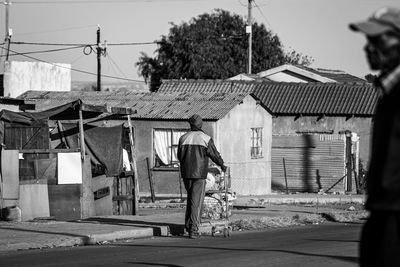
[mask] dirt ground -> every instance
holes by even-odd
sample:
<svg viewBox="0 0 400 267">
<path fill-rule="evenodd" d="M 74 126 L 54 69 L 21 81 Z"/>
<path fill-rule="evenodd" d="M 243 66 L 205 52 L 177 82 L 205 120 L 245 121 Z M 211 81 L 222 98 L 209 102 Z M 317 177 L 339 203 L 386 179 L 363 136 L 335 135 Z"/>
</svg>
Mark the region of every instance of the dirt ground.
<svg viewBox="0 0 400 267">
<path fill-rule="evenodd" d="M 262 229 L 268 228 L 285 227 L 313 224 L 318 224 L 330 222 L 340 222 L 344 223 L 359 222 L 364 220 L 368 217 L 368 213 L 362 204 L 356 203 L 331 203 L 329 204 L 294 204 L 286 205 L 282 204 L 268 205 L 257 207 L 244 208 L 244 207 L 237 208 L 233 207 L 232 213 L 229 219 L 229 224 L 233 231 L 240 231 Z M 183 217 L 185 210 L 185 205 L 168 204 L 163 206 L 151 205 L 140 209 L 140 213 L 144 215 L 149 214 L 162 214 L 181 213 Z"/>
</svg>

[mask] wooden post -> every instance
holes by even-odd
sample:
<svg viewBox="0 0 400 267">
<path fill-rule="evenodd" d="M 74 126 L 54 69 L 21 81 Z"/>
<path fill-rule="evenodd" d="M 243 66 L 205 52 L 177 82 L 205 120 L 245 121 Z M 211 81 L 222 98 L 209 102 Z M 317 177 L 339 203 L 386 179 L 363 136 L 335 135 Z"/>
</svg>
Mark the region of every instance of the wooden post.
<svg viewBox="0 0 400 267">
<path fill-rule="evenodd" d="M 351 145 L 352 147 L 351 132 L 347 130 L 345 135 L 346 137 L 346 171 L 347 175 L 346 188 L 346 192 L 351 192 L 352 190 L 352 168 L 351 164 L 352 150 Z"/>
<path fill-rule="evenodd" d="M 129 130 L 129 138 L 131 151 L 132 159 L 131 165 L 133 172 L 134 191 L 134 196 L 133 201 L 134 199 L 133 215 L 138 215 L 139 186 L 138 175 L 136 162 L 137 162 L 136 154 L 134 146 L 133 137 L 133 133 L 131 119 L 130 115 L 127 115 Z"/>
<path fill-rule="evenodd" d="M 67 149 L 69 149 L 69 145 L 67 139 L 64 134 L 64 133 L 63 129 L 64 130 L 59 120 L 57 120 L 57 125 L 60 136 L 60 137 L 62 141 L 65 145 Z"/>
<path fill-rule="evenodd" d="M 82 103 L 80 103 L 79 108 L 79 128 L 80 140 L 81 160 L 81 166 L 82 180 L 80 196 L 80 203 L 81 213 L 80 217 L 83 218 L 85 217 L 84 212 L 83 203 L 83 199 L 85 196 L 84 191 L 85 189 L 84 184 L 86 184 L 86 180 L 83 179 L 87 179 L 86 175 L 85 166 L 85 150 L 84 131 L 83 120 L 82 107 Z"/>
<path fill-rule="evenodd" d="M 360 192 L 360 184 L 358 180 L 358 176 L 356 168 L 355 161 L 356 161 L 355 158 L 354 154 L 352 154 L 351 159 L 352 163 L 352 167 L 354 175 L 355 182 L 356 188 L 356 193 L 359 194 Z"/>
<path fill-rule="evenodd" d="M 82 110 L 82 106 L 80 104 L 79 109 L 79 122 L 80 140 L 81 157 L 82 163 L 82 167 L 83 169 L 83 165 L 85 154 L 85 148 L 84 135 L 83 118 Z"/>
<path fill-rule="evenodd" d="M 154 183 L 152 174 L 150 166 L 149 158 L 147 156 L 146 160 L 148 172 L 150 188 L 151 195 L 151 199 L 154 204 L 155 201 L 155 196 L 154 187 Z"/>
<path fill-rule="evenodd" d="M 286 168 L 285 162 L 285 158 L 283 158 L 283 162 L 284 174 L 285 182 L 286 194 L 289 194 L 287 179 Z"/>
</svg>

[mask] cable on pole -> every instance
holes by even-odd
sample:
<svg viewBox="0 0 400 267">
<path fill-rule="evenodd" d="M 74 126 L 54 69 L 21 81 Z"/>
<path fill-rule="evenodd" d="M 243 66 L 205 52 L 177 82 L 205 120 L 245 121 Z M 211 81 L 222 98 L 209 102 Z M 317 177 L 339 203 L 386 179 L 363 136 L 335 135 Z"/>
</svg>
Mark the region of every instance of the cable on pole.
<svg viewBox="0 0 400 267">
<path fill-rule="evenodd" d="M 27 42 L 23 42 L 19 41 L 19 42 L 12 41 L 11 43 L 13 44 L 20 45 L 37 45 L 56 46 L 87 46 L 85 45 L 92 46 L 96 46 L 97 44 L 87 44 L 67 43 L 51 43 Z M 150 42 L 138 42 L 118 43 L 107 43 L 107 46 L 121 46 L 146 45 L 157 44 L 160 42 L 158 41 L 154 41 Z"/>
<path fill-rule="evenodd" d="M 35 51 L 26 52 L 15 54 L 9 54 L 9 56 L 25 55 L 30 54 L 46 53 L 51 52 L 57 52 L 62 51 L 75 49 L 83 47 L 81 46 L 75 46 L 77 47 L 72 47 L 56 49 L 47 50 Z M 4 57 L 4 55 L 0 55 L 0 57 Z"/>
</svg>

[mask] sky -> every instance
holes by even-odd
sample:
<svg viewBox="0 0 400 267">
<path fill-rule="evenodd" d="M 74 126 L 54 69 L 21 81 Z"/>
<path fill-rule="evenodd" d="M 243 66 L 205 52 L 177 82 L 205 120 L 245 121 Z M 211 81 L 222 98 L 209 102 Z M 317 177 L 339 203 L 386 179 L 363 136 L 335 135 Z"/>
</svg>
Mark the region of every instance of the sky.
<svg viewBox="0 0 400 267">
<path fill-rule="evenodd" d="M 247 0 L 14 0 L 10 0 L 9 25 L 13 32 L 12 42 L 21 42 L 63 44 L 95 44 L 98 24 L 101 30 L 101 42 L 108 41 L 107 56 L 101 58 L 102 74 L 110 77 L 103 77 L 101 81 L 122 82 L 131 80 L 143 81 L 135 65 L 142 51 L 153 57 L 156 45 L 151 43 L 168 34 L 172 22 L 178 25 L 204 13 L 211 13 L 216 9 L 223 9 L 247 19 Z M 286 50 L 292 50 L 314 58 L 310 67 L 329 69 L 342 70 L 359 77 L 363 77 L 370 72 L 363 51 L 365 37 L 358 33 L 351 32 L 348 27 L 349 23 L 366 19 L 375 10 L 384 6 L 400 7 L 400 1 L 396 0 L 254 0 L 252 12 L 253 21 L 264 25 L 280 38 Z M 86 56 L 82 47 L 65 50 L 41 53 L 32 53 L 25 56 L 10 56 L 10 60 L 27 61 L 37 60 L 54 63 L 67 63 L 72 65 L 72 81 L 96 81 L 97 61 L 95 52 Z M 25 45 L 12 44 L 10 54 L 67 48 L 72 46 Z M 0 44 L 5 39 L 5 4 L 0 3 Z M 132 45 L 111 45 L 128 43 Z"/>
</svg>

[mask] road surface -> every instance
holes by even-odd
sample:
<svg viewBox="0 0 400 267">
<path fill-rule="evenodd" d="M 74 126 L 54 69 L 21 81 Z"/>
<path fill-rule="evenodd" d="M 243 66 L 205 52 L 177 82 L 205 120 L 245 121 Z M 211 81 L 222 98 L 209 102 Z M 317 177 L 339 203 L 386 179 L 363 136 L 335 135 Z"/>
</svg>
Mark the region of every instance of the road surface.
<svg viewBox="0 0 400 267">
<path fill-rule="evenodd" d="M 358 242 L 361 228 L 361 224 L 345 224 L 333 224 L 313 225 L 281 229 L 268 229 L 263 231 L 241 232 L 233 232 L 230 238 L 224 238 L 221 234 L 214 237 L 208 236 L 193 240 L 183 237 L 159 237 L 147 239 L 130 240 L 96 246 L 23 251 L 11 252 L 0 254 L 0 266 L 42 266 L 70 266 L 74 267 L 85 266 L 164 266 L 168 267 L 191 266 L 277 266 L 316 267 L 322 266 L 326 267 L 337 266 L 343 267 L 352 266 L 358 266 Z"/>
</svg>

